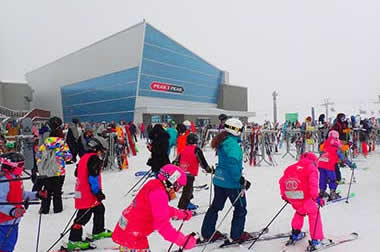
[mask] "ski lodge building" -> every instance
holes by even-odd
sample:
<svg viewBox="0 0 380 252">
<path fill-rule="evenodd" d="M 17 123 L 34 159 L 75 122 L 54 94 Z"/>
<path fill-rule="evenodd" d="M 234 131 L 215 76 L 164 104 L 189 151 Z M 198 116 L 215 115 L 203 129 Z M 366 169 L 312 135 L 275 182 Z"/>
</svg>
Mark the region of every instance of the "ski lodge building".
<svg viewBox="0 0 380 252">
<path fill-rule="evenodd" d="M 34 70 L 25 75 L 26 79 L 31 87 L 35 90 L 33 102 L 34 107 L 50 110 L 53 115 L 62 116 L 65 122 L 69 122 L 74 118 L 78 118 L 82 121 L 131 121 L 149 123 L 163 122 L 172 119 L 178 122 L 185 120 L 193 120 L 198 126 L 207 123 L 216 123 L 218 115 L 222 113 L 245 120 L 249 117 L 255 116 L 254 112 L 248 112 L 247 88 L 229 84 L 228 73 L 217 68 L 144 21 L 140 23 Z"/>
</svg>

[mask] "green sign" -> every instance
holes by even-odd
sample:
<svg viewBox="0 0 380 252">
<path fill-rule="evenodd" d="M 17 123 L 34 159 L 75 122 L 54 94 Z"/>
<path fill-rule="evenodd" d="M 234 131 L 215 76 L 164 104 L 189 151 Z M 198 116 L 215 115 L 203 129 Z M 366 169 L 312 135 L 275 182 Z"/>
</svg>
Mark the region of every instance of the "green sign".
<svg viewBox="0 0 380 252">
<path fill-rule="evenodd" d="M 297 121 L 298 119 L 298 113 L 286 113 L 285 116 L 285 120 L 288 121 L 292 122 L 292 123 Z"/>
</svg>

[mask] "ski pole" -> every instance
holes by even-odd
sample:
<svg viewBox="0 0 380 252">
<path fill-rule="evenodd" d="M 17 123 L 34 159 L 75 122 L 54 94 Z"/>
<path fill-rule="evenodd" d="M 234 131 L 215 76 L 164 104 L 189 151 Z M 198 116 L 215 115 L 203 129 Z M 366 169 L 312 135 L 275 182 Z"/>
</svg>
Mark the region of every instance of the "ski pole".
<svg viewBox="0 0 380 252">
<path fill-rule="evenodd" d="M 224 215 L 222 219 L 216 228 L 214 232 L 209 239 L 207 243 L 206 243 L 201 251 L 202 252 L 204 251 L 211 241 L 212 239 L 215 235 L 217 231 L 220 227 L 228 215 L 229 213 L 232 209 L 237 201 L 244 195 L 245 189 L 243 188 L 235 199 L 230 207 L 227 211 L 225 215 Z"/>
<path fill-rule="evenodd" d="M 349 203 L 348 199 L 349 199 L 350 192 L 353 179 L 354 175 L 354 169 L 352 169 L 351 178 L 350 177 L 350 182 L 348 190 L 347 197 L 345 202 L 348 203 Z"/>
<path fill-rule="evenodd" d="M 177 233 L 180 232 L 184 224 L 184 220 L 183 220 L 179 228 L 177 229 Z M 173 247 L 174 243 L 175 242 L 172 242 L 168 250 L 168 252 L 170 252 L 172 247 Z"/>
<path fill-rule="evenodd" d="M 59 238 L 48 248 L 46 252 L 49 252 L 63 237 L 71 230 L 69 229 L 66 230 L 62 233 L 61 233 Z M 94 205 L 86 210 L 83 215 L 82 215 L 77 219 L 75 220 L 78 221 L 80 220 L 90 212 L 97 202 Z"/>
<path fill-rule="evenodd" d="M 42 203 L 38 201 L 30 201 L 32 202 L 27 201 L 23 201 L 21 202 L 0 202 L 0 205 L 24 205 L 25 207 L 31 205 L 37 205 Z"/>
<path fill-rule="evenodd" d="M 209 201 L 209 207 L 211 207 L 212 197 L 213 183 L 213 174 L 210 174 L 210 186 Z"/>
<path fill-rule="evenodd" d="M 124 195 L 122 196 L 125 197 L 143 180 L 144 179 L 145 179 L 144 184 L 145 182 L 151 173 L 152 171 L 150 168 L 149 172 L 146 173 L 140 180 L 136 182 L 128 192 Z"/>
<path fill-rule="evenodd" d="M 36 252 L 38 252 L 39 245 L 40 231 L 41 227 L 42 213 L 41 209 L 40 208 L 39 219 L 38 228 L 37 237 L 36 248 Z"/>
<path fill-rule="evenodd" d="M 63 236 L 63 234 L 67 229 L 72 220 L 77 213 L 78 211 L 78 209 L 76 209 L 76 210 L 69 220 L 65 227 L 61 233 L 60 235 Z"/>
<path fill-rule="evenodd" d="M 272 223 L 278 216 L 288 204 L 288 202 L 286 202 L 282 207 L 272 219 L 267 225 L 264 229 L 262 229 L 261 233 L 255 238 L 248 248 L 249 249 L 253 248 L 252 247 L 258 240 L 266 231 L 268 228 Z"/>
</svg>

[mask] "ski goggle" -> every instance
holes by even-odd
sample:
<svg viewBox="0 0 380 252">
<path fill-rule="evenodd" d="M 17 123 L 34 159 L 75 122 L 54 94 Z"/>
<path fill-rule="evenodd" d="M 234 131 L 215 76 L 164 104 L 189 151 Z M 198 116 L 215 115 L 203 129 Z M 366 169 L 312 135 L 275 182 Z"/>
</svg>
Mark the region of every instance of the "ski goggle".
<svg viewBox="0 0 380 252">
<path fill-rule="evenodd" d="M 240 128 L 229 125 L 224 124 L 224 128 L 230 129 L 238 133 L 239 132 L 243 132 L 243 128 Z"/>
</svg>

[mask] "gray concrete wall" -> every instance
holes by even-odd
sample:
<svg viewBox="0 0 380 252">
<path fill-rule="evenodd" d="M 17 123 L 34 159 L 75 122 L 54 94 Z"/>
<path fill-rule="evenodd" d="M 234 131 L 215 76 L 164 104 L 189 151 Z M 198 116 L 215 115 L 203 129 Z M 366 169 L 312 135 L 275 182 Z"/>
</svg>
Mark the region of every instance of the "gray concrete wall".
<svg viewBox="0 0 380 252">
<path fill-rule="evenodd" d="M 14 83 L 8 83 L 0 82 L 0 106 L 1 106 L 14 110 L 25 110 L 29 111 L 31 108 L 31 102 L 30 102 L 33 98 L 33 92 L 31 88 L 28 84 Z"/>
<path fill-rule="evenodd" d="M 98 77 L 108 74 L 139 66 L 140 64 L 143 41 L 143 35 L 145 26 L 144 22 L 136 25 L 93 44 L 30 72 L 25 75 L 26 79 L 35 91 L 34 106 L 52 111 L 52 115 L 62 116 L 62 106 L 60 90 L 62 86 Z"/>
<path fill-rule="evenodd" d="M 242 87 L 230 85 L 222 84 L 224 85 L 220 85 L 219 96 L 218 104 L 218 108 L 227 110 L 236 111 L 247 111 L 248 109 L 248 104 L 247 89 L 246 87 Z"/>
</svg>

